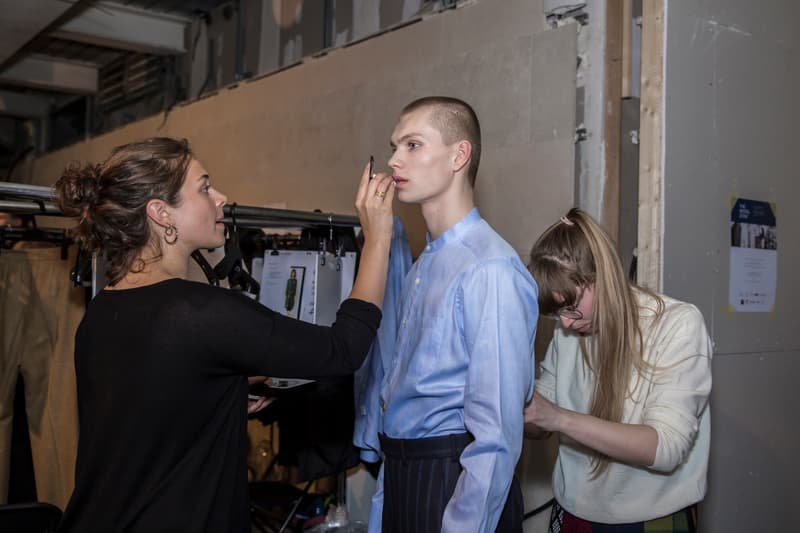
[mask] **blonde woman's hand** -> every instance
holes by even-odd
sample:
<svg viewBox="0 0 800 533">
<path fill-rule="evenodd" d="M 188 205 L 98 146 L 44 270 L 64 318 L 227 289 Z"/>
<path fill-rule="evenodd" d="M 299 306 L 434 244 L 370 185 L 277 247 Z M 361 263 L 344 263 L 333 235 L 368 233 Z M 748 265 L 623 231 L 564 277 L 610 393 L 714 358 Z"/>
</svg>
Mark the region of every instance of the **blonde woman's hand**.
<svg viewBox="0 0 800 533">
<path fill-rule="evenodd" d="M 553 403 L 546 399 L 538 393 L 534 392 L 533 397 L 524 410 L 524 420 L 526 424 L 532 424 L 544 431 L 549 432 L 561 431 L 561 422 L 563 414 L 563 410 Z"/>
</svg>

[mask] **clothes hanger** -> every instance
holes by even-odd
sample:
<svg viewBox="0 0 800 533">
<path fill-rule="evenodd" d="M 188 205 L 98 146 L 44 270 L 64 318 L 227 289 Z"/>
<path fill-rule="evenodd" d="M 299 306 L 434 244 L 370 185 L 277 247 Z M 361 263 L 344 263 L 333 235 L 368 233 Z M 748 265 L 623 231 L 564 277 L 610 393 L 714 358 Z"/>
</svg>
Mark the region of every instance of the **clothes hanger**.
<svg viewBox="0 0 800 533">
<path fill-rule="evenodd" d="M 229 281 L 231 289 L 242 291 L 257 297 L 260 291 L 260 284 L 244 269 L 242 261 L 243 257 L 240 246 L 239 237 L 239 231 L 236 219 L 236 212 L 237 204 L 234 202 L 230 207 L 230 211 L 231 223 L 228 227 L 228 234 L 224 245 L 225 253 L 225 257 L 213 268 L 214 272 L 218 278 L 222 279 L 227 277 Z"/>
</svg>

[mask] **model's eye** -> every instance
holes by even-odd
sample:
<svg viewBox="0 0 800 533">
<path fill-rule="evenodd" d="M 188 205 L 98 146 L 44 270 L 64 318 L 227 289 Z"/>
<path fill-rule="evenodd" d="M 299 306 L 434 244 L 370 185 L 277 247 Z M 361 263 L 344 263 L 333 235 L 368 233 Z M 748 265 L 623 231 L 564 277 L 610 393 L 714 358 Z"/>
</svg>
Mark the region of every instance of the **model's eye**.
<svg viewBox="0 0 800 533">
<path fill-rule="evenodd" d="M 210 185 L 206 185 L 201 189 L 203 193 L 208 193 L 211 187 Z"/>
<path fill-rule="evenodd" d="M 413 150 L 419 147 L 421 145 L 418 143 L 413 141 L 408 143 L 408 148 L 411 150 Z"/>
</svg>

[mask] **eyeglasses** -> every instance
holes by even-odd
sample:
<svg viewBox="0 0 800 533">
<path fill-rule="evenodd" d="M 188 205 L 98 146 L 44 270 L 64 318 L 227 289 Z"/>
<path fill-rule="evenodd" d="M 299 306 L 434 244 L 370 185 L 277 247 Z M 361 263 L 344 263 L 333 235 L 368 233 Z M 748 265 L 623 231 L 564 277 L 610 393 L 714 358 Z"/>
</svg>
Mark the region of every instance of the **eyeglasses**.
<svg viewBox="0 0 800 533">
<path fill-rule="evenodd" d="M 576 320 L 582 319 L 584 316 L 582 312 L 578 308 L 585 292 L 582 290 L 578 296 L 578 297 L 574 305 L 565 306 L 556 310 L 555 314 L 555 318 L 560 317 L 567 319 Z"/>
<path fill-rule="evenodd" d="M 574 305 L 560 308 L 556 311 L 556 315 L 567 319 L 578 320 L 583 318 L 583 313 Z"/>
</svg>

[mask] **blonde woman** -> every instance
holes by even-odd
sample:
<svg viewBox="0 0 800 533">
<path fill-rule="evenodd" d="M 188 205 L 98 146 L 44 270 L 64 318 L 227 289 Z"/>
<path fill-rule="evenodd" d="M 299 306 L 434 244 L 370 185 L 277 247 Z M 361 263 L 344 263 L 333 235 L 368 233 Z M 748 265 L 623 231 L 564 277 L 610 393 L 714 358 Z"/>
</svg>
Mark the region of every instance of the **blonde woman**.
<svg viewBox="0 0 800 533">
<path fill-rule="evenodd" d="M 711 364 L 712 346 L 702 316 L 695 306 L 641 288 L 627 281 L 613 243 L 595 221 L 580 209 L 573 208 L 538 239 L 531 252 L 530 269 L 539 287 L 539 311 L 560 321 L 541 367 L 531 402 L 525 409 L 526 435 L 537 439 L 558 433 L 559 449 L 552 482 L 555 499 L 549 531 L 562 533 L 643 532 L 657 526 L 659 531 L 690 531 L 694 521 L 688 509 L 704 497 L 710 438 L 709 396 L 711 388 Z"/>
</svg>

